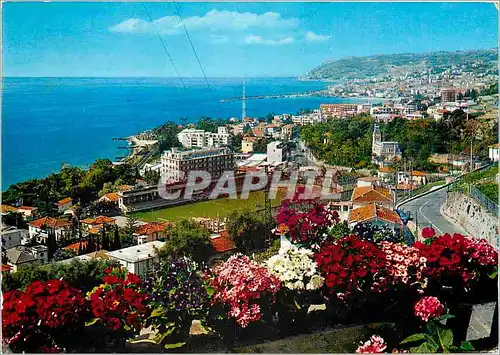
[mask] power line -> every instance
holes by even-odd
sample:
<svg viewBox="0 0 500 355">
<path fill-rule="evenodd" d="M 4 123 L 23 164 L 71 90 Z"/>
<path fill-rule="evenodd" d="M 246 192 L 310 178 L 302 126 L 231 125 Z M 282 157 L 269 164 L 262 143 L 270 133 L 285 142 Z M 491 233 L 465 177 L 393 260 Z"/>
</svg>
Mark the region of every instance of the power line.
<svg viewBox="0 0 500 355">
<path fill-rule="evenodd" d="M 187 89 L 185 84 L 179 72 L 176 67 L 172 58 L 162 38 L 157 29 L 155 22 L 153 21 L 152 17 L 145 4 L 146 3 L 142 3 L 144 9 L 150 21 L 153 26 L 155 32 L 172 66 L 182 85 L 185 90 Z"/>
<path fill-rule="evenodd" d="M 218 103 L 213 90 L 208 80 L 200 60 L 190 36 L 179 9 L 177 4 L 174 0 L 173 3 L 176 9 L 177 14 L 180 19 L 186 35 L 199 66 L 205 81 L 212 95 L 212 96 L 216 103 Z"/>
</svg>

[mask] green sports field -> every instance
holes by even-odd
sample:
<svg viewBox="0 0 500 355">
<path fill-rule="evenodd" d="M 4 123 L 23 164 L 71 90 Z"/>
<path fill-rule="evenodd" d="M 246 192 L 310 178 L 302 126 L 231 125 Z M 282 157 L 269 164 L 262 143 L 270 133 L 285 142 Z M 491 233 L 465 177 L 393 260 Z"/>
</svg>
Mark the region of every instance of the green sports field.
<svg viewBox="0 0 500 355">
<path fill-rule="evenodd" d="M 251 211 L 260 210 L 264 208 L 264 192 L 251 192 L 247 200 L 237 199 L 231 199 L 227 198 L 214 200 L 210 200 L 184 205 L 166 208 L 158 210 L 134 213 L 133 216 L 144 221 L 178 221 L 184 218 L 197 217 L 223 217 L 227 216 L 233 211 L 247 209 Z M 279 206 L 284 194 L 279 192 L 274 200 L 271 201 L 272 206 Z"/>
</svg>

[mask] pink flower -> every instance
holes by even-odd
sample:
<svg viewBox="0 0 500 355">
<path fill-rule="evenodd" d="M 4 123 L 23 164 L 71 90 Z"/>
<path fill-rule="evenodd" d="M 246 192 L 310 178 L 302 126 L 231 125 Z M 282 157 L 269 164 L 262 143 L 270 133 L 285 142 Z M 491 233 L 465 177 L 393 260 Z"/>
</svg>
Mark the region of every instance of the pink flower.
<svg viewBox="0 0 500 355">
<path fill-rule="evenodd" d="M 216 288 L 213 297 L 213 302 L 219 302 L 229 307 L 229 316 L 235 318 L 238 324 L 243 327 L 247 327 L 249 323 L 257 321 L 261 318 L 261 310 L 258 303 L 261 298 L 270 297 L 272 302 L 274 302 L 274 296 L 279 290 L 281 286 L 279 278 L 264 267 L 251 260 L 246 256 L 240 254 L 236 254 L 223 263 L 213 269 L 215 277 L 212 281 L 212 286 Z"/>
<path fill-rule="evenodd" d="M 434 237 L 435 233 L 434 229 L 429 227 L 424 227 L 421 234 L 423 238 L 430 238 Z"/>
<path fill-rule="evenodd" d="M 429 296 L 424 296 L 416 303 L 414 307 L 415 315 L 421 318 L 424 322 L 428 322 L 432 318 L 437 317 L 441 315 L 445 312 L 444 307 L 441 303 L 437 297 Z"/>
<path fill-rule="evenodd" d="M 369 340 L 364 343 L 361 343 L 359 347 L 357 348 L 356 353 L 383 353 L 384 351 L 387 347 L 383 338 L 377 335 L 372 335 L 372 336 Z"/>
</svg>

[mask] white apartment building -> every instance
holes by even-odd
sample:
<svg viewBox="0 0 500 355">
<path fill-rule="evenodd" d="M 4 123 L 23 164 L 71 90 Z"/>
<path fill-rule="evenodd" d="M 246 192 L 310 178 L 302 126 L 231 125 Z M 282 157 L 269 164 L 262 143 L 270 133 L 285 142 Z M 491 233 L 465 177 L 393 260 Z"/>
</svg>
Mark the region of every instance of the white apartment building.
<svg viewBox="0 0 500 355">
<path fill-rule="evenodd" d="M 159 241 L 154 241 L 139 245 L 108 252 L 107 256 L 118 261 L 129 272 L 139 275 L 145 275 L 153 267 L 154 263 L 158 261 L 158 256 L 156 251 L 162 248 L 166 243 Z"/>
<path fill-rule="evenodd" d="M 198 149 L 186 151 L 180 151 L 176 148 L 173 148 L 169 151 L 165 151 L 161 157 L 162 165 L 162 177 L 167 180 L 179 181 L 187 177 L 188 171 L 206 171 L 210 173 L 212 177 L 219 177 L 226 171 L 230 171 L 234 170 L 234 163 L 233 154 L 229 148 L 212 148 Z"/>
<path fill-rule="evenodd" d="M 489 158 L 492 162 L 496 162 L 499 161 L 500 153 L 499 155 L 500 147 L 500 143 L 495 143 L 497 144 L 491 145 L 489 147 Z"/>
<path fill-rule="evenodd" d="M 190 128 L 182 130 L 178 135 L 178 139 L 182 146 L 186 148 L 192 148 L 197 147 L 201 148 L 208 147 L 216 147 L 229 146 L 231 143 L 231 135 L 227 127 L 223 126 L 218 127 L 218 132 L 216 133 L 209 132 L 202 130 L 192 129 Z"/>
<path fill-rule="evenodd" d="M 286 160 L 287 156 L 287 149 L 285 145 L 281 142 L 279 141 L 275 141 L 270 143 L 267 145 L 267 162 L 270 164 L 278 164 Z"/>
<path fill-rule="evenodd" d="M 19 229 L 15 227 L 9 226 L 2 226 L 1 236 L 2 242 L 2 246 L 7 249 L 15 247 L 20 245 L 27 244 L 29 240 L 29 235 L 28 230 L 24 229 Z"/>
<path fill-rule="evenodd" d="M 326 117 L 323 117 L 320 110 L 315 110 L 311 113 L 294 116 L 291 116 L 292 122 L 297 125 L 307 125 L 317 123 L 321 123 L 326 121 Z"/>
</svg>

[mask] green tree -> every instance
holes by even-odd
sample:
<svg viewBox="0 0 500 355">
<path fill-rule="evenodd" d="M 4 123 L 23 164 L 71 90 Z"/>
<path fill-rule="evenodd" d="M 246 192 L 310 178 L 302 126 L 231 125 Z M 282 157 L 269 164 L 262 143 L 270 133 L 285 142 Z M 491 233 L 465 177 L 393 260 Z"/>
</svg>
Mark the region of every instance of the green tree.
<svg viewBox="0 0 500 355">
<path fill-rule="evenodd" d="M 167 242 L 164 247 L 160 250 L 159 254 L 161 258 L 180 257 L 186 256 L 197 262 L 206 262 L 214 252 L 210 239 L 210 233 L 198 223 L 194 221 L 183 219 L 168 231 Z"/>
<path fill-rule="evenodd" d="M 47 231 L 47 243 L 46 241 L 48 252 L 48 259 L 51 261 L 57 248 L 57 245 L 55 231 L 53 228 L 48 228 Z"/>
<path fill-rule="evenodd" d="M 266 237 L 266 229 L 264 221 L 248 210 L 242 211 L 233 211 L 228 218 L 227 227 L 228 234 L 233 241 L 240 252 L 244 253 L 248 253 L 261 250 L 265 247 Z"/>
<path fill-rule="evenodd" d="M 269 113 L 265 116 L 265 119 L 267 123 L 272 123 L 273 119 L 274 121 L 274 116 L 275 114 L 271 112 Z"/>
<path fill-rule="evenodd" d="M 266 153 L 267 151 L 267 146 L 270 142 L 271 141 L 266 138 L 259 138 L 254 145 L 254 152 L 257 153 Z"/>
<path fill-rule="evenodd" d="M 59 261 L 69 259 L 77 255 L 71 250 L 64 249 L 62 248 L 58 248 L 54 254 L 53 259 L 55 261 Z"/>
<path fill-rule="evenodd" d="M 243 139 L 243 135 L 242 134 L 238 134 L 232 137 L 231 148 L 234 151 L 240 151 L 241 149 L 241 143 Z"/>
<path fill-rule="evenodd" d="M 160 179 L 160 172 L 158 171 L 146 171 L 143 178 L 147 183 L 152 185 L 157 184 Z"/>
<path fill-rule="evenodd" d="M 9 212 L 2 216 L 2 220 L 3 224 L 11 226 L 14 226 L 21 229 L 27 229 L 27 225 L 26 221 L 25 221 L 22 213 L 16 212 Z"/>
<path fill-rule="evenodd" d="M 109 237 L 107 231 L 106 233 L 106 229 L 105 225 L 103 225 L 101 231 L 101 249 L 109 251 L 110 245 Z"/>
<path fill-rule="evenodd" d="M 115 225 L 114 228 L 114 235 L 113 240 L 111 246 L 112 250 L 116 250 L 121 249 L 121 240 L 119 232 L 119 229 L 117 225 Z"/>
<path fill-rule="evenodd" d="M 28 266 L 20 269 L 15 273 L 5 273 L 2 278 L 2 291 L 17 290 L 23 290 L 34 281 L 47 281 L 51 279 L 63 279 L 74 287 L 81 290 L 85 293 L 91 290 L 96 286 L 100 285 L 106 269 L 111 266 L 118 266 L 118 262 L 111 260 L 105 260 L 93 259 L 88 261 L 72 260 L 69 264 L 56 263 L 52 263 L 40 266 L 36 265 Z"/>
</svg>

